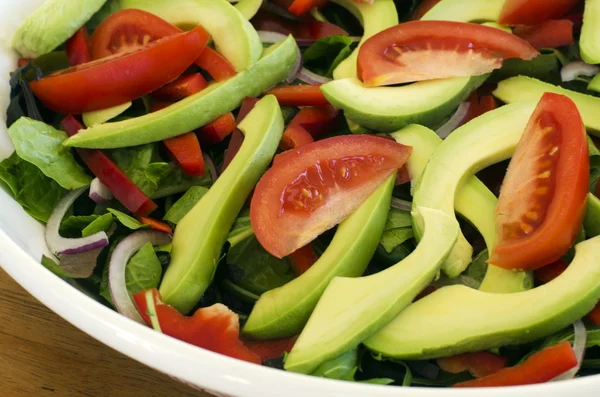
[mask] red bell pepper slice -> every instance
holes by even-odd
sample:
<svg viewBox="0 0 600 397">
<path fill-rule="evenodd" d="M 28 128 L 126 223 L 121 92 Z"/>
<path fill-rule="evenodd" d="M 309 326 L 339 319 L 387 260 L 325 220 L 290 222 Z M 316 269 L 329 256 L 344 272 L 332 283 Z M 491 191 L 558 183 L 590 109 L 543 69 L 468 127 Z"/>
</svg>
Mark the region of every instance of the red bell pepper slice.
<svg viewBox="0 0 600 397">
<path fill-rule="evenodd" d="M 466 123 L 471 120 L 489 111 L 493 110 L 497 108 L 497 104 L 495 100 L 492 95 L 480 95 L 476 90 L 469 96 L 468 100 L 470 104 L 468 112 L 465 118 L 461 123 L 461 125 Z"/>
<path fill-rule="evenodd" d="M 281 106 L 328 106 L 329 103 L 323 94 L 320 89 L 320 85 L 293 85 L 291 86 L 283 86 L 275 87 L 267 91 L 265 94 L 271 94 L 275 96 Z"/>
<path fill-rule="evenodd" d="M 403 166 L 403 167 L 399 169 L 397 175 L 396 179 L 395 186 L 398 186 L 407 183 L 411 181 L 410 175 L 406 166 Z"/>
<path fill-rule="evenodd" d="M 86 28 L 82 26 L 66 43 L 66 51 L 69 62 L 71 66 L 75 66 L 84 63 L 90 62 L 91 58 L 89 40 L 89 36 Z"/>
<path fill-rule="evenodd" d="M 306 246 L 302 247 L 290 254 L 287 258 L 289 261 L 292 268 L 297 276 L 299 276 L 306 272 L 318 259 L 318 257 L 311 244 L 307 244 Z"/>
<path fill-rule="evenodd" d="M 212 122 L 206 125 L 199 130 L 200 139 L 203 143 L 212 144 L 220 142 L 232 133 L 236 128 L 236 121 L 234 115 L 230 112 L 219 117 Z"/>
<path fill-rule="evenodd" d="M 205 78 L 199 73 L 195 73 L 189 75 L 183 76 L 153 92 L 151 95 L 152 97 L 162 101 L 178 101 L 186 97 L 193 95 L 207 87 L 208 84 Z"/>
<path fill-rule="evenodd" d="M 172 230 L 170 226 L 165 223 L 152 218 L 141 216 L 143 217 L 139 217 L 139 221 L 143 224 L 145 225 L 149 225 L 153 230 L 155 230 L 171 234 Z"/>
<path fill-rule="evenodd" d="M 163 141 L 171 155 L 187 176 L 194 177 L 199 176 L 203 176 L 205 172 L 205 166 L 199 141 L 195 133 L 193 131 L 185 134 L 172 138 Z"/>
<path fill-rule="evenodd" d="M 29 61 L 29 59 L 25 58 L 20 58 L 19 57 L 17 66 L 20 67 L 25 66 Z"/>
<path fill-rule="evenodd" d="M 454 387 L 493 387 L 512 386 L 544 383 L 549 381 L 569 370 L 577 366 L 578 362 L 570 343 L 565 341 L 560 343 L 546 348 L 534 354 L 521 364 L 513 367 L 503 369 L 493 374 L 469 381 L 456 384 Z"/>
<path fill-rule="evenodd" d="M 309 12 L 314 8 L 319 8 L 323 6 L 327 3 L 327 0 L 294 0 L 292 4 L 289 6 L 288 11 L 296 15 L 301 15 L 305 14 Z"/>
<path fill-rule="evenodd" d="M 231 135 L 230 141 L 227 149 L 225 155 L 223 164 L 221 168 L 221 174 L 226 169 L 233 159 L 241 147 L 243 143 L 244 137 L 243 133 L 237 128 Z M 253 108 L 259 100 L 256 98 L 250 97 L 246 97 L 243 101 L 239 110 L 237 118 L 237 124 L 239 125 L 241 122 Z"/>
<path fill-rule="evenodd" d="M 265 361 L 278 358 L 291 351 L 294 346 L 298 336 L 284 338 L 267 340 L 244 340 L 244 344 L 264 362 Z"/>
<path fill-rule="evenodd" d="M 481 352 L 466 353 L 454 356 L 441 358 L 437 359 L 437 364 L 442 370 L 453 374 L 457 374 L 468 370 L 473 376 L 477 378 L 490 375 L 499 371 L 505 368 L 508 359 L 485 351 Z"/>
<path fill-rule="evenodd" d="M 260 357 L 247 348 L 239 338 L 239 317 L 224 305 L 220 304 L 198 309 L 193 316 L 189 317 L 183 315 L 174 308 L 162 302 L 159 292 L 155 289 L 140 292 L 132 296 L 143 319 L 151 327 L 153 322 L 148 310 L 149 302 L 154 303 L 155 315 L 154 320 L 158 322 L 161 332 L 174 338 L 208 350 L 252 363 L 261 364 Z"/>
<path fill-rule="evenodd" d="M 325 106 L 323 107 L 305 107 L 300 110 L 298 114 L 294 117 L 290 123 L 292 125 L 298 125 L 302 127 L 311 134 L 313 138 L 318 139 L 328 132 L 331 132 L 336 129 L 340 112 L 331 106 Z"/>
<path fill-rule="evenodd" d="M 205 47 L 205 48 L 199 57 L 195 62 L 198 66 L 208 72 L 214 80 L 219 81 L 226 80 L 236 75 L 235 69 L 228 60 L 216 51 L 209 47 Z"/>
<path fill-rule="evenodd" d="M 281 140 L 279 146 L 280 150 L 286 151 L 291 149 L 295 149 L 300 147 L 314 142 L 312 135 L 305 129 L 299 125 L 290 124 L 284 132 Z"/>
<path fill-rule="evenodd" d="M 573 30 L 573 22 L 567 19 L 562 19 L 560 20 L 549 20 L 533 26 L 517 26 L 513 31 L 514 34 L 527 41 L 536 49 L 553 48 L 561 46 L 569 45 L 574 43 Z"/>
<path fill-rule="evenodd" d="M 138 216 L 145 216 L 154 211 L 158 206 L 151 200 L 121 171 L 117 165 L 99 150 L 95 149 L 89 149 L 77 148 L 78 153 L 84 162 L 92 172 L 127 209 Z M 69 136 L 75 135 L 79 130 L 83 129 L 81 123 L 70 114 L 61 121 L 63 127 Z"/>
</svg>

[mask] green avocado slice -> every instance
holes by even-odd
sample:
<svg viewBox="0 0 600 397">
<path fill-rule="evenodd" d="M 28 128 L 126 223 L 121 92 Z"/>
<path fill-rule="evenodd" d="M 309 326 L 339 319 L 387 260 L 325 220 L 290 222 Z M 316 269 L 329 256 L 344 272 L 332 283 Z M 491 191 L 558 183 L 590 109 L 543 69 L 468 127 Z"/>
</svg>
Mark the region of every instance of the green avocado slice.
<svg viewBox="0 0 600 397">
<path fill-rule="evenodd" d="M 309 374 L 322 363 L 356 347 L 364 340 L 385 325 L 413 301 L 416 296 L 431 282 L 439 271 L 443 260 L 452 248 L 457 238 L 459 227 L 455 218 L 448 216 L 441 211 L 418 207 L 413 214 L 413 218 L 424 225 L 425 233 L 421 242 L 409 256 L 392 267 L 371 276 L 358 278 L 337 277 L 332 280 L 317 305 L 307 324 L 285 362 L 285 370 Z"/>
<path fill-rule="evenodd" d="M 581 31 L 580 42 L 579 42 L 582 59 L 589 64 L 596 64 L 600 63 L 600 44 L 598 41 L 598 37 L 600 33 L 600 0 L 586 0 L 583 18 L 583 25 Z"/>
<path fill-rule="evenodd" d="M 300 332 L 307 321 L 320 298 L 332 279 L 336 277 L 358 277 L 363 273 L 372 257 L 381 237 L 387 218 L 395 176 L 394 174 L 385 182 L 353 213 L 339 225 L 333 239 L 323 254 L 311 268 L 299 277 L 281 287 L 269 291 L 263 294 L 255 305 L 243 329 L 243 334 L 255 339 L 269 339 L 292 336 Z"/>
<path fill-rule="evenodd" d="M 483 236 L 489 251 L 495 245 L 496 237 L 496 232 L 494 220 L 494 215 L 497 199 L 491 191 L 475 176 L 471 174 L 459 188 L 455 198 L 454 206 L 455 210 L 470 222 Z M 417 186 L 426 166 L 435 151 L 443 142 L 441 138 L 431 130 L 419 125 L 411 125 L 390 135 L 398 142 L 414 148 L 407 163 L 407 168 L 411 177 L 412 190 Z M 485 277 L 479 289 L 486 292 L 509 293 L 523 291 L 533 287 L 533 278 L 531 273 L 511 271 L 491 265 L 487 270 Z M 465 239 L 461 232 L 460 238 Z"/>
<path fill-rule="evenodd" d="M 512 155 L 537 102 L 521 102 L 498 108 L 474 119 L 456 130 L 440 145 L 431 158 L 414 193 L 413 208 L 422 207 L 439 209 L 450 215 L 454 213 L 455 201 L 455 194 L 462 182 L 482 168 L 508 158 Z M 459 235 L 456 245 L 445 261 L 443 271 L 451 278 L 457 277 L 471 262 L 472 248 L 465 238 Z M 414 228 L 416 237 L 422 236 L 423 232 L 417 223 Z"/>
<path fill-rule="evenodd" d="M 589 133 L 596 136 L 600 136 L 600 115 L 598 111 L 600 108 L 600 98 L 565 89 L 539 80 L 534 78 L 523 76 L 517 76 L 501 81 L 496 89 L 493 93 L 494 96 L 506 103 L 511 103 L 519 101 L 538 101 L 546 91 L 564 95 L 568 97 L 574 101 L 582 117 L 584 123 Z"/>
<path fill-rule="evenodd" d="M 565 272 L 549 283 L 531 290 L 512 294 L 502 294 L 486 293 L 460 285 L 444 287 L 408 307 L 383 329 L 365 342 L 368 348 L 385 356 L 401 359 L 427 359 L 495 348 L 506 345 L 530 342 L 556 332 L 584 316 L 594 308 L 600 298 L 600 236 L 577 244 L 575 258 Z"/>
<path fill-rule="evenodd" d="M 165 273 L 160 289 L 163 300 L 183 313 L 191 311 L 212 281 L 221 255 L 222 248 L 228 236 L 229 231 L 248 196 L 270 163 L 276 151 L 283 132 L 284 124 L 282 113 L 276 98 L 272 94 L 261 99 L 238 127 L 246 135 L 243 144 L 231 163 L 205 195 L 177 225 L 172 241 L 171 262 Z"/>
<path fill-rule="evenodd" d="M 341 62 L 333 72 L 333 78 L 338 79 L 356 77 L 357 73 L 357 65 L 356 67 L 358 53 L 360 46 L 368 39 L 381 31 L 398 24 L 398 15 L 395 4 L 393 0 L 378 0 L 372 4 L 362 3 L 352 0 L 333 0 L 331 1 L 349 10 L 361 23 L 363 27 L 363 35 L 358 46 L 348 58 Z"/>
<path fill-rule="evenodd" d="M 239 72 L 250 69 L 260 57 L 263 49 L 261 40 L 253 26 L 248 21 L 245 16 L 226 0 L 162 0 L 120 0 L 121 8 L 136 8 L 152 13 L 175 25 L 185 28 L 200 25 L 209 33 L 217 49 L 234 67 Z"/>
<path fill-rule="evenodd" d="M 495 22 L 499 19 L 505 0 L 486 0 L 482 1 L 464 0 L 442 0 L 428 11 L 421 19 L 424 20 L 441 20 L 461 22 Z"/>
<path fill-rule="evenodd" d="M 589 193 L 587 198 L 586 213 L 584 219 L 584 228 L 585 232 L 588 237 L 594 237 L 600 235 L 600 200 L 593 193 Z"/>
<path fill-rule="evenodd" d="M 420 124 L 430 127 L 438 126 L 455 111 L 459 104 L 467 98 L 473 90 L 480 86 L 486 79 L 488 75 L 465 77 L 423 81 L 399 87 L 377 87 L 367 88 L 356 78 L 351 78 L 332 81 L 321 86 L 321 90 L 330 103 L 336 107 L 343 110 L 346 117 L 361 126 L 381 132 L 392 132 L 410 124 Z"/>
<path fill-rule="evenodd" d="M 249 20 L 255 16 L 259 10 L 264 0 L 240 0 L 235 4 L 235 8 L 248 20 Z"/>
<path fill-rule="evenodd" d="M 133 146 L 162 140 L 186 133 L 207 124 L 223 114 L 239 107 L 244 98 L 248 96 L 257 96 L 284 79 L 289 73 L 295 62 L 297 55 L 297 44 L 291 36 L 266 50 L 261 59 L 250 69 L 222 82 L 212 84 L 203 90 L 172 105 L 150 114 L 123 121 L 103 124 L 83 130 L 63 143 L 68 146 L 92 148 L 115 148 Z"/>
<path fill-rule="evenodd" d="M 36 58 L 52 51 L 71 37 L 80 28 L 102 7 L 106 0 L 87 0 L 83 1 L 63 0 L 47 0 L 32 14 L 24 20 L 13 36 L 12 45 L 24 58 Z"/>
</svg>

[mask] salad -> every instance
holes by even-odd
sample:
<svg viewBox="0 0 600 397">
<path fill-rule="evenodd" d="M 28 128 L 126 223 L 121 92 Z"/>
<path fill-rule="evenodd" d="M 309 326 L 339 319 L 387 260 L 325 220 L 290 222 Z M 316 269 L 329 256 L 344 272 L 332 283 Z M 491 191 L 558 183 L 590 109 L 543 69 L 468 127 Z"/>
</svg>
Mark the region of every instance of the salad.
<svg viewBox="0 0 600 397">
<path fill-rule="evenodd" d="M 16 151 L 0 163 L 0 185 L 33 217 L 44 224 L 50 256 L 41 257 L 41 265 L 119 313 L 169 336 L 241 360 L 298 373 L 353 382 L 416 387 L 487 387 L 543 383 L 600 373 L 600 66 L 600 0 L 555 0 L 238 0 L 47 0 L 15 33 L 12 45 L 22 58 L 12 75 L 7 127 Z"/>
</svg>

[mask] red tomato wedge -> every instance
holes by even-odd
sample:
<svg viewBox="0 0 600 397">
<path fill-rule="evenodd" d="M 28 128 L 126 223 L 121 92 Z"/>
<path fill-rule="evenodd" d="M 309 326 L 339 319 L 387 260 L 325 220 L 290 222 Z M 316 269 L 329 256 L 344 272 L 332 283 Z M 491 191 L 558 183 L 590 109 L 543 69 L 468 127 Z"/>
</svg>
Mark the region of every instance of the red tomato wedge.
<svg viewBox="0 0 600 397">
<path fill-rule="evenodd" d="M 75 66 L 81 64 L 86 63 L 91 61 L 89 38 L 87 30 L 85 27 L 81 27 L 67 42 L 65 47 L 68 59 L 71 66 Z"/>
<path fill-rule="evenodd" d="M 164 101 L 177 101 L 194 94 L 204 89 L 209 84 L 200 73 L 195 73 L 189 75 L 183 76 L 152 93 L 152 97 Z"/>
<path fill-rule="evenodd" d="M 125 103 L 154 91 L 175 79 L 192 64 L 206 45 L 208 36 L 202 28 L 197 28 L 189 32 L 154 41 L 132 52 L 120 54 L 72 67 L 30 83 L 31 88 L 35 95 L 51 109 L 61 113 L 74 114 L 103 109 Z"/>
<path fill-rule="evenodd" d="M 236 121 L 232 113 L 228 112 L 200 129 L 199 133 L 201 141 L 210 144 L 214 144 L 220 142 L 232 133 L 236 128 Z"/>
<path fill-rule="evenodd" d="M 300 15 L 305 14 L 309 12 L 314 8 L 319 8 L 323 6 L 327 3 L 327 0 L 294 0 L 292 4 L 289 6 L 288 11 L 296 15 Z"/>
<path fill-rule="evenodd" d="M 292 268 L 297 276 L 299 276 L 306 272 L 318 259 L 318 257 L 311 245 L 312 244 L 307 244 L 306 246 L 302 247 L 295 251 L 290 254 L 287 258 L 289 261 Z"/>
<path fill-rule="evenodd" d="M 275 87 L 267 91 L 265 94 L 271 94 L 275 96 L 281 106 L 328 106 L 329 103 L 323 94 L 320 89 L 320 85 L 293 85 L 291 86 L 283 86 Z"/>
<path fill-rule="evenodd" d="M 138 216 L 145 216 L 154 211 L 158 206 L 144 194 L 138 186 L 121 171 L 121 169 L 101 151 L 96 149 L 86 149 L 78 148 L 77 151 L 83 161 L 93 173 L 108 189 L 114 196 L 119 201 L 130 211 Z M 69 136 L 77 134 L 83 127 L 81 123 L 70 114 L 60 122 L 64 129 Z"/>
<path fill-rule="evenodd" d="M 298 336 L 294 336 L 292 337 L 267 340 L 244 340 L 244 344 L 253 352 L 260 357 L 263 362 L 267 360 L 275 359 L 283 356 L 284 353 L 289 353 L 294 346 Z"/>
<path fill-rule="evenodd" d="M 186 175 L 192 177 L 201 176 L 205 174 L 205 166 L 199 141 L 195 133 L 193 131 L 185 134 L 172 138 L 163 141 L 172 156 Z"/>
<path fill-rule="evenodd" d="M 549 20 L 533 26 L 518 26 L 514 28 L 513 33 L 518 36 L 527 41 L 536 49 L 551 48 L 555 48 L 560 46 L 569 45 L 574 43 L 573 30 L 573 22 L 566 19 L 562 19 L 560 20 Z"/>
<path fill-rule="evenodd" d="M 496 210 L 496 226 L 498 230 L 498 242 L 491 252 L 490 263 L 508 269 L 533 270 L 558 260 L 571 246 L 581 228 L 584 215 L 589 176 L 589 163 L 586 133 L 577 107 L 568 97 L 552 93 L 545 93 L 538 104 L 515 151 L 503 182 Z"/>
<path fill-rule="evenodd" d="M 236 75 L 236 71 L 229 61 L 216 51 L 207 46 L 196 61 L 197 65 L 208 72 L 215 81 L 222 81 L 228 79 Z"/>
<path fill-rule="evenodd" d="M 503 7 L 499 20 L 501 24 L 515 25 L 519 24 L 530 25 L 534 25 L 550 19 L 555 19 L 564 15 L 577 4 L 580 0 L 506 0 Z"/>
<path fill-rule="evenodd" d="M 252 199 L 250 214 L 252 227 L 261 245 L 274 256 L 281 258 L 308 244 L 323 232 L 338 224 L 356 209 L 389 176 L 404 165 L 411 152 L 411 148 L 381 137 L 365 135 L 339 136 L 318 141 L 284 153 L 263 176 L 257 185 Z"/>
<path fill-rule="evenodd" d="M 508 360 L 506 357 L 499 356 L 488 352 L 474 352 L 472 353 L 466 353 L 454 356 L 441 358 L 437 359 L 437 363 L 442 370 L 453 374 L 457 374 L 468 370 L 474 377 L 483 377 L 497 372 L 505 368 Z"/>
<path fill-rule="evenodd" d="M 504 59 L 515 58 L 529 60 L 537 56 L 538 52 L 527 42 L 511 34 L 495 28 L 476 24 L 446 21 L 411 21 L 391 27 L 371 37 L 360 47 L 357 65 L 359 76 L 366 86 L 379 86 L 442 78 L 461 76 L 474 76 L 484 74 L 501 67 Z"/>
<path fill-rule="evenodd" d="M 148 326 L 152 326 L 152 320 L 148 313 L 149 306 L 153 303 L 156 314 L 155 321 L 157 321 L 162 333 L 177 339 L 208 350 L 252 363 L 261 364 L 260 358 L 243 344 L 239 337 L 239 320 L 238 315 L 230 310 L 224 304 L 215 304 L 211 306 L 198 309 L 193 316 L 189 317 L 183 315 L 174 308 L 162 302 L 159 292 L 155 289 L 140 292 L 132 296 L 140 314 Z"/>
<path fill-rule="evenodd" d="M 139 219 L 140 222 L 145 225 L 149 225 L 153 230 L 155 230 L 167 233 L 172 233 L 172 229 L 169 225 L 165 223 L 152 218 L 142 216 Z"/>
<path fill-rule="evenodd" d="M 544 383 L 549 381 L 571 369 L 577 366 L 578 361 L 569 342 L 565 341 L 558 344 L 546 348 L 534 354 L 521 364 L 513 367 L 503 369 L 493 374 L 469 381 L 456 384 L 454 387 L 491 387 L 512 386 Z"/>
</svg>

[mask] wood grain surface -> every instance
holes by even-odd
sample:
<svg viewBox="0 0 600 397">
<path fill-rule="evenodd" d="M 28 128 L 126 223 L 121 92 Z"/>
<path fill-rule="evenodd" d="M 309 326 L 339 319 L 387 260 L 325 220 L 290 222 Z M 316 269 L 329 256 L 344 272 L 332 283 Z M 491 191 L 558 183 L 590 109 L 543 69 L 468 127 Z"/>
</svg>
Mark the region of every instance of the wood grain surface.
<svg viewBox="0 0 600 397">
<path fill-rule="evenodd" d="M 12 280 L 4 271 L 0 268 L 0 396 L 11 397 L 78 397 L 82 396 L 97 397 L 161 396 L 170 397 L 210 397 L 209 395 L 194 390 L 130 359 L 100 343 L 74 327 L 42 305 Z"/>
</svg>

